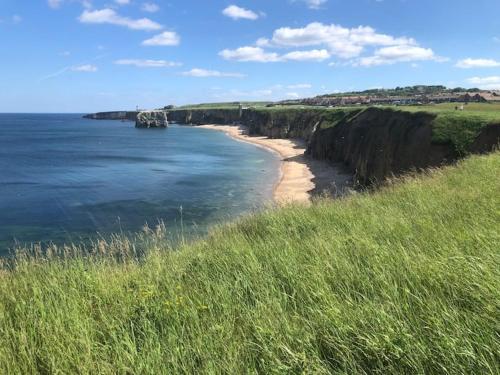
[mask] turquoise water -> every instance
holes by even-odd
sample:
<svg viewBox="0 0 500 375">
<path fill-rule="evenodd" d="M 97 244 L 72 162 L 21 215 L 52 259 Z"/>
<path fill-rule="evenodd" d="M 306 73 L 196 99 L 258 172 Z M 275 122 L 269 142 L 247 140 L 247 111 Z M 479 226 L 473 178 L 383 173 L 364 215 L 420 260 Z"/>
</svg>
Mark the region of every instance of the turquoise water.
<svg viewBox="0 0 500 375">
<path fill-rule="evenodd" d="M 153 226 L 162 219 L 171 231 L 179 227 L 181 217 L 187 232 L 202 233 L 211 225 L 260 208 L 271 199 L 273 187 L 277 180 L 278 158 L 263 149 L 233 140 L 221 132 L 187 126 L 174 125 L 166 130 L 136 129 L 132 122 L 86 120 L 77 115 L 0 114 L 0 254 L 4 254 L 16 243 L 80 241 L 115 232 L 136 232 L 147 223 Z"/>
</svg>

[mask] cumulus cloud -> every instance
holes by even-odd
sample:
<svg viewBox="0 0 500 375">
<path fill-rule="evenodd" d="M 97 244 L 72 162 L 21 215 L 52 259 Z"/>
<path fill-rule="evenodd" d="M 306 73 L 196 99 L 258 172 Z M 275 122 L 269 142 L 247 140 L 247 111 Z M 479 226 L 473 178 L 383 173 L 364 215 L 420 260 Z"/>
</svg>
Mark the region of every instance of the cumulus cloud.
<svg viewBox="0 0 500 375">
<path fill-rule="evenodd" d="M 82 64 L 84 65 L 79 65 L 71 67 L 71 70 L 77 72 L 85 72 L 90 73 L 97 72 L 98 68 L 94 65 L 90 64 Z"/>
<path fill-rule="evenodd" d="M 219 55 L 225 59 L 243 62 L 258 62 L 265 63 L 269 62 L 292 61 L 322 61 L 331 57 L 327 50 L 316 50 L 294 51 L 281 55 L 275 52 L 266 52 L 262 47 L 245 46 L 234 50 L 226 49 L 220 52 Z"/>
<path fill-rule="evenodd" d="M 400 62 L 422 61 L 435 60 L 440 60 L 431 49 L 408 45 L 401 45 L 397 46 L 393 46 L 381 48 L 376 50 L 373 56 L 363 57 L 353 63 L 353 65 L 368 66 L 388 65 Z"/>
<path fill-rule="evenodd" d="M 284 27 L 275 30 L 270 38 L 261 38 L 257 40 L 255 46 L 247 46 L 234 49 L 226 49 L 220 52 L 220 56 L 228 60 L 266 62 L 289 61 L 324 61 L 334 56 L 347 61 L 346 65 L 369 66 L 430 60 L 435 61 L 444 61 L 445 59 L 436 55 L 432 49 L 421 47 L 415 39 L 407 37 L 398 37 L 378 32 L 370 26 L 361 26 L 353 28 L 348 28 L 334 24 L 325 24 L 318 22 L 314 22 L 300 28 Z M 276 52 L 285 49 L 294 49 L 293 51 L 285 53 Z M 305 47 L 315 48 L 310 50 L 301 50 Z"/>
<path fill-rule="evenodd" d="M 157 35 L 156 35 L 149 39 L 143 41 L 141 45 L 148 46 L 176 46 L 180 44 L 180 37 L 176 32 L 170 31 L 166 31 L 162 33 Z"/>
<path fill-rule="evenodd" d="M 235 5 L 230 5 L 222 11 L 222 14 L 235 20 L 242 19 L 253 20 L 257 20 L 260 16 L 255 12 L 254 11 L 239 7 Z"/>
<path fill-rule="evenodd" d="M 500 67 L 500 61 L 498 61 L 491 59 L 478 59 L 466 58 L 468 59 L 459 60 L 455 66 L 459 68 L 465 69 L 476 68 L 485 68 Z"/>
<path fill-rule="evenodd" d="M 306 61 L 323 61 L 331 57 L 328 51 L 323 49 L 323 50 L 296 51 L 290 52 L 282 56 L 283 60 Z"/>
<path fill-rule="evenodd" d="M 145 12 L 152 13 L 158 12 L 160 9 L 160 8 L 157 4 L 153 3 L 145 3 L 141 6 L 141 10 Z"/>
<path fill-rule="evenodd" d="M 182 73 L 182 75 L 187 76 L 203 78 L 210 77 L 223 77 L 238 78 L 242 78 L 246 76 L 240 73 L 230 73 L 222 72 L 214 70 L 209 70 L 197 68 L 195 68 L 188 71 Z"/>
<path fill-rule="evenodd" d="M 358 57 L 366 46 L 416 45 L 416 40 L 404 37 L 397 38 L 389 35 L 378 33 L 372 28 L 368 26 L 360 26 L 356 28 L 347 28 L 333 24 L 327 25 L 317 22 L 313 22 L 302 28 L 295 28 L 285 27 L 277 29 L 273 34 L 272 39 L 268 41 L 269 45 L 273 46 L 284 47 L 325 46 L 332 54 L 345 58 Z"/>
<path fill-rule="evenodd" d="M 130 0 L 114 0 L 116 4 L 121 5 L 126 5 L 130 4 Z"/>
<path fill-rule="evenodd" d="M 178 62 L 173 62 L 164 60 L 134 59 L 121 59 L 114 62 L 117 65 L 125 65 L 138 67 L 143 68 L 165 68 L 181 66 L 182 64 Z"/>
<path fill-rule="evenodd" d="M 106 8 L 99 10 L 85 10 L 78 18 L 80 22 L 90 24 L 108 24 L 126 27 L 133 30 L 143 30 L 150 31 L 162 29 L 163 26 L 147 18 L 133 19 L 127 17 L 121 16 L 115 11 L 112 9 Z"/>
<path fill-rule="evenodd" d="M 250 46 L 244 46 L 246 47 L 241 47 L 234 50 L 226 49 L 219 53 L 220 56 L 227 60 L 233 60 L 245 62 L 276 62 L 281 60 L 278 54 L 273 52 L 265 52 L 263 48 Z"/>
</svg>

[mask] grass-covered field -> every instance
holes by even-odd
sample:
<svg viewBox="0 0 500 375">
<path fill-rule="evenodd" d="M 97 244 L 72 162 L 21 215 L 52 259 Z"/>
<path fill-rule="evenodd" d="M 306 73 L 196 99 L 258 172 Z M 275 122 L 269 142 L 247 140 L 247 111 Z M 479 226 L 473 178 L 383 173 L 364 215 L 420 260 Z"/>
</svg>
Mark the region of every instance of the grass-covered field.
<svg viewBox="0 0 500 375">
<path fill-rule="evenodd" d="M 500 102 L 495 103 L 470 103 L 464 106 L 464 111 L 459 111 L 455 110 L 455 106 L 460 106 L 464 103 L 445 103 L 432 105 L 414 106 L 404 106 L 398 107 L 408 111 L 424 111 L 434 113 L 452 113 L 458 116 L 477 116 L 485 119 L 486 120 L 500 120 Z"/>
<path fill-rule="evenodd" d="M 498 374 L 500 370 L 499 314 L 500 308 L 500 152 L 487 156 L 474 156 L 454 166 L 435 171 L 426 176 L 408 177 L 373 194 L 359 194 L 340 201 L 321 200 L 309 207 L 294 206 L 270 211 L 215 230 L 211 236 L 174 252 L 164 248 L 161 233 L 147 235 L 134 242 L 123 239 L 97 245 L 94 256 L 56 259 L 18 257 L 13 270 L 0 271 L 0 374 L 58 373 L 123 374 L 223 373 L 400 374 Z M 136 253 L 148 248 L 149 256 L 134 260 L 134 245 Z"/>
</svg>

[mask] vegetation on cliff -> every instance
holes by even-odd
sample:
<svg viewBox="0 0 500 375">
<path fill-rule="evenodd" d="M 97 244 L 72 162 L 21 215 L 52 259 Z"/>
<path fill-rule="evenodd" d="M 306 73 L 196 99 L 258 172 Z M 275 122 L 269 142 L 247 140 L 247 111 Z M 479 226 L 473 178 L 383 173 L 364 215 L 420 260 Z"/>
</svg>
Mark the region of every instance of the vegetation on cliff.
<svg viewBox="0 0 500 375">
<path fill-rule="evenodd" d="M 173 251 L 165 248 L 160 229 L 133 242 L 123 238 L 97 244 L 92 255 L 19 257 L 0 271 L 0 373 L 273 373 L 494 374 L 499 372 L 498 316 L 500 296 L 500 239 L 498 230 L 500 198 L 500 152 L 485 156 L 474 156 L 450 167 L 415 177 L 407 177 L 373 194 L 360 194 L 338 201 L 318 201 L 310 207 L 294 206 L 269 211 L 215 230 L 208 238 Z M 147 250 L 147 256 L 135 256 Z"/>
</svg>

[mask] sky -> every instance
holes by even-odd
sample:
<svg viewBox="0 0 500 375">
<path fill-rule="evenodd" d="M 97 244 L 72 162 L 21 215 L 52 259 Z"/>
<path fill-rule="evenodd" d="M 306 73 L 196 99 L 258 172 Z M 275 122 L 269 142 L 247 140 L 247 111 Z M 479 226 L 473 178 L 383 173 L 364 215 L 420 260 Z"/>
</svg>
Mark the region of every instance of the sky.
<svg viewBox="0 0 500 375">
<path fill-rule="evenodd" d="M 0 112 L 66 112 L 80 113 L 141 108 L 158 108 L 170 104 L 178 105 L 205 102 L 295 99 L 336 92 L 423 84 L 500 89 L 500 0 L 159 0 L 0 0 Z"/>
</svg>

